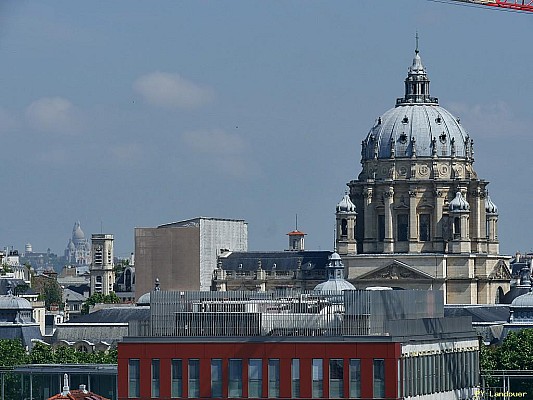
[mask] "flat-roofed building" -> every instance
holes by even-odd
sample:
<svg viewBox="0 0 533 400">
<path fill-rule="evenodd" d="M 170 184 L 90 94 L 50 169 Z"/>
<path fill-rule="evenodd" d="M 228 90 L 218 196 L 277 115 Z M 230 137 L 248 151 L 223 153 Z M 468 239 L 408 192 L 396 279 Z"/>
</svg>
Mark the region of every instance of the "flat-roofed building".
<svg viewBox="0 0 533 400">
<path fill-rule="evenodd" d="M 469 317 L 447 318 L 443 316 L 443 291 L 389 290 L 302 291 L 281 290 L 266 292 L 184 292 L 153 291 L 149 319 L 129 322 L 129 335 L 118 344 L 118 399 L 141 398 L 328 398 L 444 399 L 473 398 L 478 383 L 479 343 Z"/>
<path fill-rule="evenodd" d="M 161 225 L 155 228 L 135 228 L 135 255 L 136 279 L 135 286 L 136 298 L 152 290 L 156 279 L 160 280 L 162 290 L 210 290 L 213 273 L 217 265 L 217 256 L 226 251 L 247 251 L 247 223 L 243 220 L 200 217 Z"/>
</svg>

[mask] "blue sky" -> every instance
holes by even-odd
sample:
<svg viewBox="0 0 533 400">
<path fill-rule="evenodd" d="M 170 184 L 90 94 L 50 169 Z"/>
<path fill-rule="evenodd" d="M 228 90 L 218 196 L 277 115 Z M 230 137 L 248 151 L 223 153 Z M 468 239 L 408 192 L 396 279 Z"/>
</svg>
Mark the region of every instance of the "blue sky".
<svg viewBox="0 0 533 400">
<path fill-rule="evenodd" d="M 418 0 L 374 1 L 77 1 L 4 1 L 0 7 L 0 139 L 3 151 L 0 245 L 21 249 L 29 241 L 36 252 L 49 248 L 62 255 L 75 221 L 80 220 L 86 235 L 102 231 L 115 234 L 116 255 L 128 255 L 134 248 L 133 229 L 201 216 L 244 219 L 249 223 L 249 249 L 254 250 L 286 249 L 286 233 L 293 229 L 296 213 L 300 229 L 307 233 L 306 249 L 332 249 L 335 208 L 349 182 L 360 172 L 360 144 L 377 117 L 393 106 L 396 98 L 403 95 L 403 83 L 413 55 L 415 31 L 419 31 L 421 55 L 431 81 L 431 94 L 460 119 L 475 141 L 475 168 L 480 178 L 488 180 L 491 197 L 500 209 L 500 240 L 503 253 L 533 250 L 530 238 L 532 185 L 531 155 L 533 116 L 531 112 L 533 54 L 530 41 L 533 26 L 533 15 Z"/>
</svg>

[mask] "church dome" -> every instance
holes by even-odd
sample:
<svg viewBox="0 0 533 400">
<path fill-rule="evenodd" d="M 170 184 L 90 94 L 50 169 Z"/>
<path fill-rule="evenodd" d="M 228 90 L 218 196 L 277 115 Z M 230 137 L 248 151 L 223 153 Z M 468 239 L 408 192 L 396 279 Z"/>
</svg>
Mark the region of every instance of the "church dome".
<svg viewBox="0 0 533 400">
<path fill-rule="evenodd" d="M 491 214 L 496 214 L 498 213 L 498 209 L 494 202 L 493 202 L 488 194 L 487 195 L 485 199 L 485 207 L 486 213 Z"/>
<path fill-rule="evenodd" d="M 470 206 L 469 204 L 463 196 L 461 192 L 457 192 L 455 198 L 450 202 L 449 206 L 449 210 L 453 212 L 462 211 L 468 211 L 470 210 Z"/>
<path fill-rule="evenodd" d="M 68 250 L 73 251 L 75 250 L 75 246 L 73 242 L 72 243 L 72 239 L 70 239 L 67 247 Z"/>
<path fill-rule="evenodd" d="M 472 158 L 472 142 L 467 132 L 461 125 L 459 119 L 438 104 L 438 99 L 430 96 L 429 91 L 429 80 L 417 49 L 405 83 L 405 96 L 396 100 L 396 107 L 389 110 L 379 117 L 363 142 L 362 155 L 363 160 L 396 158 L 423 157 L 451 157 Z"/>
<path fill-rule="evenodd" d="M 346 192 L 345 194 L 339 203 L 337 204 L 336 209 L 337 212 L 354 212 L 356 211 L 356 207 L 351 200 L 348 194 Z"/>
<path fill-rule="evenodd" d="M 32 305 L 28 300 L 8 294 L 9 295 L 0 295 L 0 310 L 32 310 Z"/>
<path fill-rule="evenodd" d="M 151 294 L 150 292 L 147 292 L 140 296 L 136 303 L 138 307 L 139 306 L 150 306 Z"/>
<path fill-rule="evenodd" d="M 533 308 L 533 292 L 529 292 L 529 293 L 519 296 L 514 299 L 511 304 L 512 307 L 529 307 Z"/>
<path fill-rule="evenodd" d="M 84 233 L 81 228 L 80 223 L 81 222 L 77 221 L 74 226 L 72 236 L 74 240 L 81 240 L 85 239 L 85 237 Z"/>
<path fill-rule="evenodd" d="M 344 279 L 344 266 L 342 262 L 341 258 L 337 252 L 334 252 L 329 258 L 329 263 L 327 267 L 329 279 L 325 282 L 323 282 L 315 286 L 314 290 L 317 291 L 327 292 L 334 291 L 340 292 L 346 290 L 355 290 L 355 287 L 349 282 Z"/>
</svg>

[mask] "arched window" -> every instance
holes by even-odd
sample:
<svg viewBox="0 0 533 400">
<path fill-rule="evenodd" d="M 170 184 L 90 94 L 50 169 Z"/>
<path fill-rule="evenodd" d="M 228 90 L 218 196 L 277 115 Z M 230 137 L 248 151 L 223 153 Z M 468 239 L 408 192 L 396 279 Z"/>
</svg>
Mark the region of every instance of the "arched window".
<svg viewBox="0 0 533 400">
<path fill-rule="evenodd" d="M 347 236 L 347 221 L 346 219 L 342 219 L 341 222 L 341 235 L 343 236 Z"/>
<path fill-rule="evenodd" d="M 125 271 L 125 286 L 127 291 L 131 290 L 132 280 L 132 276 L 130 268 Z"/>
<path fill-rule="evenodd" d="M 459 217 L 455 217 L 454 220 L 454 239 L 457 239 L 461 237 L 461 226 L 460 219 Z"/>
</svg>

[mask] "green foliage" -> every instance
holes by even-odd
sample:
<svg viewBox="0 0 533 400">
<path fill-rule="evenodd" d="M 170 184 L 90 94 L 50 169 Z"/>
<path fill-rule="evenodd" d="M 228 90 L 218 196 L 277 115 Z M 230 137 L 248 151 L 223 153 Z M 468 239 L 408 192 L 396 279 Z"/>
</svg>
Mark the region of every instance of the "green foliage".
<svg viewBox="0 0 533 400">
<path fill-rule="evenodd" d="M 43 283 L 40 299 L 45 301 L 45 306 L 48 311 L 52 305 L 57 305 L 61 310 L 62 306 L 62 293 L 60 285 L 54 280 L 50 280 Z"/>
<path fill-rule="evenodd" d="M 533 369 L 533 329 L 522 329 L 522 330 L 510 332 L 502 344 L 498 349 L 498 359 L 499 369 Z"/>
<path fill-rule="evenodd" d="M 117 276 L 121 274 L 126 268 L 126 267 L 130 265 L 130 260 L 128 259 L 119 259 L 118 262 L 114 264 L 114 271 Z"/>
<path fill-rule="evenodd" d="M 9 367 L 26 363 L 27 361 L 26 351 L 21 341 L 17 339 L 2 339 L 0 342 L 0 366 L 5 367 Z"/>
<path fill-rule="evenodd" d="M 47 364 L 52 362 L 54 355 L 51 346 L 43 343 L 38 342 L 34 344 L 34 345 L 28 355 L 28 363 L 33 364 Z"/>
<path fill-rule="evenodd" d="M 9 265 L 4 263 L 4 264 L 1 265 L 0 271 L 0 275 L 6 275 L 8 273 L 12 273 L 13 271 L 12 267 Z"/>
<path fill-rule="evenodd" d="M 24 283 L 25 284 L 20 284 L 14 287 L 13 293 L 15 296 L 19 296 L 22 295 L 27 292 L 30 288 L 30 287 L 28 284 Z"/>
<path fill-rule="evenodd" d="M 98 304 L 116 304 L 121 303 L 120 299 L 113 291 L 108 295 L 104 295 L 101 293 L 96 293 L 90 296 L 83 304 L 81 310 L 81 314 L 88 314 L 91 306 Z"/>
</svg>

